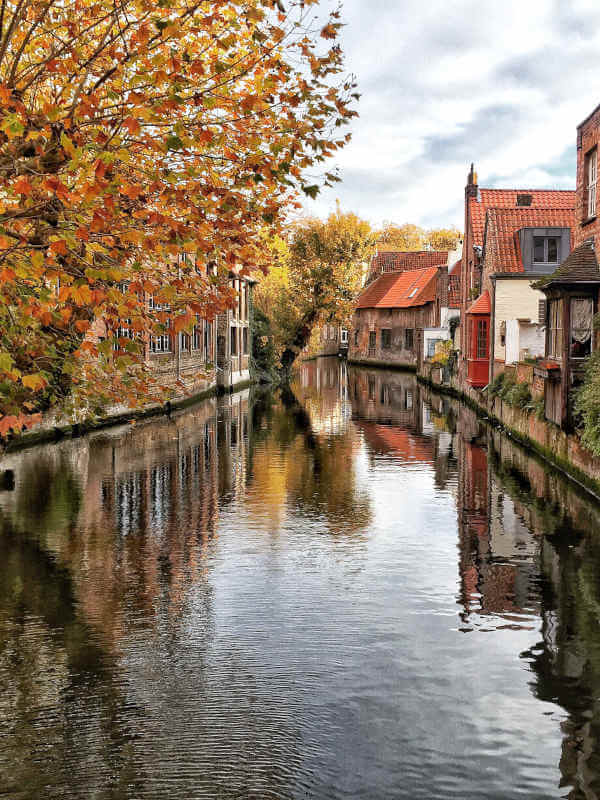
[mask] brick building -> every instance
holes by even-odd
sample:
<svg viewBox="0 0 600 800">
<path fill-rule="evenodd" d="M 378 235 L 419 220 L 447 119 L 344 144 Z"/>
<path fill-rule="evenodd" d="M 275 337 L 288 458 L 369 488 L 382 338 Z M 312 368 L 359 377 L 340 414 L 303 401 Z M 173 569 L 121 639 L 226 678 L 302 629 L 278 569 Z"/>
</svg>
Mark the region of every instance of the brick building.
<svg viewBox="0 0 600 800">
<path fill-rule="evenodd" d="M 383 273 L 396 273 L 439 266 L 448 265 L 451 254 L 447 251 L 395 251 L 381 249 L 372 257 L 366 281 L 367 285 Z"/>
<path fill-rule="evenodd" d="M 600 105 L 577 127 L 577 177 L 574 226 L 573 233 L 574 249 L 549 278 L 540 282 L 539 286 L 546 298 L 546 325 L 545 361 L 536 368 L 536 377 L 544 382 L 545 416 L 567 430 L 573 426 L 573 403 L 575 391 L 584 377 L 586 360 L 600 344 L 598 331 L 594 330 L 593 319 L 599 310 L 600 272 L 597 255 L 600 227 L 597 215 L 597 167 L 600 136 Z"/>
<path fill-rule="evenodd" d="M 574 209 L 563 209 L 519 207 L 515 208 L 495 208 L 487 210 L 482 257 L 482 290 L 490 295 L 490 321 L 488 371 L 483 377 L 486 383 L 503 370 L 506 363 L 514 363 L 525 355 L 533 356 L 544 355 L 545 304 L 543 294 L 532 285 L 542 276 L 550 274 L 562 260 L 569 255 L 571 248 L 571 233 L 574 222 Z"/>
<path fill-rule="evenodd" d="M 447 306 L 448 276 L 447 267 L 439 265 L 427 268 L 402 272 L 388 272 L 381 274 L 366 287 L 357 300 L 350 333 L 348 358 L 352 361 L 367 363 L 383 363 L 398 366 L 416 368 L 420 351 L 422 350 L 423 328 L 440 326 L 441 307 Z"/>
<path fill-rule="evenodd" d="M 566 190 L 488 189 L 479 187 L 472 164 L 465 190 L 465 228 L 461 270 L 461 330 L 460 335 L 461 377 L 473 387 L 482 387 L 488 383 L 490 372 L 490 339 L 492 320 L 492 296 L 494 292 L 494 283 L 491 276 L 503 269 L 504 260 L 514 272 L 522 265 L 537 264 L 532 250 L 537 227 L 550 230 L 539 230 L 540 237 L 546 240 L 542 256 L 545 273 L 550 272 L 548 258 L 548 240 L 553 238 L 553 228 L 564 229 L 570 225 L 568 214 L 575 208 L 575 192 Z M 501 214 L 501 210 L 528 211 L 531 216 L 515 217 Z M 558 254 L 563 246 L 562 232 L 558 232 Z M 524 284 L 512 292 L 521 296 Z M 546 217 L 535 212 L 553 212 Z M 489 233 L 489 244 L 485 252 L 486 237 Z M 522 229 L 515 226 L 523 225 L 523 233 L 515 234 Z M 558 212 L 568 212 L 564 217 Z M 546 218 L 551 224 L 543 224 Z M 553 249 L 549 255 L 555 258 Z"/>
<path fill-rule="evenodd" d="M 176 333 L 170 330 L 169 305 L 157 303 L 151 295 L 146 298 L 150 311 L 166 317 L 163 334 L 146 337 L 144 344 L 144 358 L 160 385 L 172 388 L 180 395 L 194 395 L 213 388 L 225 391 L 250 380 L 252 287 L 254 283 L 252 279 L 231 274 L 229 281 L 237 296 L 235 307 L 220 314 L 213 320 L 198 319 L 193 331 Z M 125 322 L 116 332 L 115 350 L 124 345 L 126 340 L 134 337 L 134 333 Z M 93 329 L 93 335 L 101 339 L 111 335 L 102 321 L 98 320 Z"/>
</svg>

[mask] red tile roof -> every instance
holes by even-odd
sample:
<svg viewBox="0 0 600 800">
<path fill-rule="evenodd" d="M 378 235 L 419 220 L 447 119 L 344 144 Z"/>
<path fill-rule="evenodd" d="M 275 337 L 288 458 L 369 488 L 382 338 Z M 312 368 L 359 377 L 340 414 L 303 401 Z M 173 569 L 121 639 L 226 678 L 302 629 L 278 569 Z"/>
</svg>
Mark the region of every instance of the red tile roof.
<svg viewBox="0 0 600 800">
<path fill-rule="evenodd" d="M 486 252 L 490 251 L 498 262 L 494 267 L 493 272 L 512 272 L 519 273 L 524 271 L 519 240 L 517 233 L 520 229 L 527 227 L 571 228 L 575 227 L 575 214 L 573 209 L 561 208 L 554 208 L 519 207 L 517 208 L 491 208 L 487 210 L 487 228 L 485 238 Z"/>
<path fill-rule="evenodd" d="M 363 290 L 356 303 L 356 308 L 404 308 L 420 306 L 435 299 L 437 284 L 436 278 L 438 271 L 438 267 L 431 267 L 423 270 L 414 270 L 397 273 L 385 273 L 377 278 Z"/>
<path fill-rule="evenodd" d="M 421 269 L 434 266 L 447 264 L 448 258 L 448 251 L 381 251 L 372 257 L 370 271 L 372 273 L 398 272 L 403 271 Z"/>
<path fill-rule="evenodd" d="M 457 309 L 461 307 L 461 287 L 462 265 L 462 259 L 460 259 L 449 269 L 448 292 L 448 307 L 451 308 Z"/>
<path fill-rule="evenodd" d="M 481 188 L 478 198 L 469 198 L 470 217 L 473 231 L 473 245 L 483 245 L 486 212 L 488 208 L 536 209 L 540 208 L 553 209 L 574 209 L 576 193 L 570 190 L 543 190 L 509 189 L 485 189 Z M 517 206 L 517 195 L 531 195 L 532 199 L 530 206 Z"/>
<path fill-rule="evenodd" d="M 467 310 L 466 314 L 491 314 L 491 299 L 488 291 L 486 291 L 478 297 L 475 301 Z"/>
</svg>

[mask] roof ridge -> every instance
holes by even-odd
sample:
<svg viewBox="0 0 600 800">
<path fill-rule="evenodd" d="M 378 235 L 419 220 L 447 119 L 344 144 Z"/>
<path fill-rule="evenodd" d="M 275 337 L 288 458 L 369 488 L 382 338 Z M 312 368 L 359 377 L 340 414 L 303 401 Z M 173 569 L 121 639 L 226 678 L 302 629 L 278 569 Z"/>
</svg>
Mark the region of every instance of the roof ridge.
<svg viewBox="0 0 600 800">
<path fill-rule="evenodd" d="M 565 192 L 576 193 L 576 188 L 570 189 L 563 189 L 541 188 L 534 189 L 522 188 L 501 188 L 483 187 L 479 187 L 479 191 L 494 191 L 527 193 L 540 192 Z"/>
</svg>

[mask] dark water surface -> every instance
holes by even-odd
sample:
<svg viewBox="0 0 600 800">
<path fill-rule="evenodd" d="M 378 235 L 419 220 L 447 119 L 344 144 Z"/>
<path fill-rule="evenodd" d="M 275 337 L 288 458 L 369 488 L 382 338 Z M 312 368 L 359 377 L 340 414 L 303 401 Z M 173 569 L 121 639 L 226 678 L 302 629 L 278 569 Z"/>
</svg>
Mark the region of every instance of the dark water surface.
<svg viewBox="0 0 600 800">
<path fill-rule="evenodd" d="M 349 368 L 335 358 L 304 364 L 292 392 L 279 395 L 256 391 L 205 404 L 175 416 L 3 457 L 0 491 L 0 798 L 227 798 L 599 798 L 600 794 L 600 509 L 576 489 L 477 420 L 471 411 L 450 400 L 428 396 L 411 375 Z"/>
</svg>

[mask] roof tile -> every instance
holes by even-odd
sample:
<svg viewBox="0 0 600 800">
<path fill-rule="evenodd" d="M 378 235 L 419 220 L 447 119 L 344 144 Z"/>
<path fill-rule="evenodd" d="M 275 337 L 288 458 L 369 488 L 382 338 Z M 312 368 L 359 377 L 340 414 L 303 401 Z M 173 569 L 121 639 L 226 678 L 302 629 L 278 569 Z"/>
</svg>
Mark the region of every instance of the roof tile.
<svg viewBox="0 0 600 800">
<path fill-rule="evenodd" d="M 421 270 L 413 270 L 397 273 L 388 273 L 382 274 L 363 290 L 356 303 L 356 308 L 404 308 L 420 306 L 435 299 L 437 283 L 436 278 L 439 269 L 437 266 Z"/>
<path fill-rule="evenodd" d="M 420 269 L 440 265 L 446 265 L 448 261 L 448 251 L 381 251 L 372 257 L 370 268 L 370 274 L 378 273 L 395 272 Z"/>
<path fill-rule="evenodd" d="M 510 208 L 523 210 L 540 208 L 555 209 L 574 209 L 576 195 L 575 191 L 565 190 L 537 190 L 515 189 L 485 189 L 481 188 L 477 198 L 469 198 L 469 204 L 470 216 L 473 233 L 473 245 L 483 245 L 486 211 L 490 208 Z M 517 206 L 517 195 L 528 194 L 532 196 L 531 206 Z"/>
<path fill-rule="evenodd" d="M 556 208 L 517 207 L 519 208 L 489 208 L 487 212 L 486 251 L 490 248 L 498 262 L 498 268 L 493 268 L 494 272 L 508 272 L 523 273 L 524 269 L 520 247 L 519 238 L 517 234 L 520 229 L 527 227 L 569 228 L 575 227 L 575 214 L 573 209 Z"/>
<path fill-rule="evenodd" d="M 467 310 L 466 314 L 491 314 L 491 300 L 489 292 L 486 289 Z"/>
</svg>

